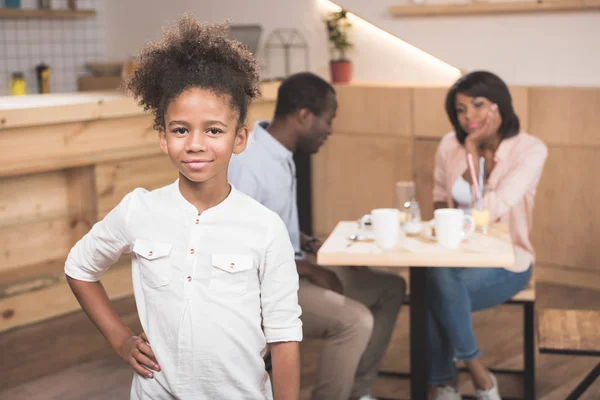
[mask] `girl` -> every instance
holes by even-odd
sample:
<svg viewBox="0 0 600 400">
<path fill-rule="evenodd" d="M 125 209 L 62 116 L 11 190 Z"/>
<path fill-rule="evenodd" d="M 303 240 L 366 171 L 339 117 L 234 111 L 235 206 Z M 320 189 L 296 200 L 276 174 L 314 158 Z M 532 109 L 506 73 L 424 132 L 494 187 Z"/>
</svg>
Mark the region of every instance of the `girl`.
<svg viewBox="0 0 600 400">
<path fill-rule="evenodd" d="M 489 72 L 477 71 L 464 76 L 456 82 L 447 95 L 446 111 L 455 130 L 442 138 L 436 154 L 433 197 L 435 208 L 457 207 L 467 209 L 473 204 L 471 175 L 468 168 L 467 156 L 470 152 L 475 161 L 477 177 L 480 156 L 484 158 L 484 191 L 481 208 L 489 210 L 492 221 L 508 221 L 515 254 L 515 264 L 506 268 L 431 268 L 429 277 L 431 374 L 432 396 L 438 400 L 457 400 L 461 398 L 456 389 L 456 360 L 465 362 L 477 390 L 477 399 L 500 400 L 496 378 L 483 366 L 472 327 L 471 313 L 503 303 L 526 286 L 531 274 L 534 252 L 529 236 L 532 228 L 532 216 L 535 193 L 547 155 L 547 148 L 539 139 L 520 131 L 519 119 L 514 112 L 508 88 L 502 80 Z"/>
<path fill-rule="evenodd" d="M 199 24 L 192 16 L 184 16 L 176 26 L 166 31 L 161 42 L 146 45 L 137 59 L 137 68 L 127 86 L 154 117 L 154 126 L 159 132 L 160 147 L 179 172 L 179 179 L 171 185 L 152 191 L 139 188 L 130 193 L 101 221 L 72 248 L 64 269 L 71 288 L 84 310 L 115 350 L 135 370 L 130 399 L 273 399 L 273 392 L 277 399 L 297 399 L 299 391 L 299 343 L 302 333 L 297 295 L 298 281 L 293 250 L 283 223 L 277 215 L 232 187 L 226 178 L 230 158 L 244 150 L 249 132 L 244 124 L 250 102 L 259 95 L 256 61 L 241 43 L 227 39 L 228 26 Z M 102 275 L 125 252 L 131 252 L 134 293 L 143 332 L 138 336 L 130 331 L 114 311 L 100 280 Z M 269 344 L 273 367 L 273 390 L 263 362 Z"/>
</svg>

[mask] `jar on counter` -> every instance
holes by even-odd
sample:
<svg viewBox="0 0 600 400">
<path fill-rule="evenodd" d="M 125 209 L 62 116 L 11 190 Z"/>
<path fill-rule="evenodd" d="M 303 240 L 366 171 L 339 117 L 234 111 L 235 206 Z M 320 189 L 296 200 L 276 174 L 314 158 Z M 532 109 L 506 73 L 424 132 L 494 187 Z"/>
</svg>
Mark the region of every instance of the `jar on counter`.
<svg viewBox="0 0 600 400">
<path fill-rule="evenodd" d="M 11 95 L 15 96 L 26 95 L 26 83 L 23 72 L 14 72 L 12 75 L 11 83 L 10 88 L 11 86 Z"/>
</svg>

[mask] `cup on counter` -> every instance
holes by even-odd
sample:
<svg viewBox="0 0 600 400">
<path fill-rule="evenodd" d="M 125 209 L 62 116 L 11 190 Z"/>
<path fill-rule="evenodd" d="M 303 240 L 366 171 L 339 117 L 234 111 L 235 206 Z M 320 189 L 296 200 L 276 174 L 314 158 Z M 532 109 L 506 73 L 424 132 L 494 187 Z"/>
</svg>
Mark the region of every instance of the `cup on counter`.
<svg viewBox="0 0 600 400">
<path fill-rule="evenodd" d="M 463 210 L 459 209 L 436 209 L 434 215 L 435 235 L 439 244 L 446 249 L 457 249 L 462 241 L 471 235 L 475 229 L 475 222 L 472 216 L 465 215 Z"/>
<path fill-rule="evenodd" d="M 372 210 L 370 214 L 372 229 L 377 245 L 383 249 L 391 249 L 396 247 L 401 237 L 400 220 L 400 210 L 393 208 L 381 208 Z"/>
</svg>

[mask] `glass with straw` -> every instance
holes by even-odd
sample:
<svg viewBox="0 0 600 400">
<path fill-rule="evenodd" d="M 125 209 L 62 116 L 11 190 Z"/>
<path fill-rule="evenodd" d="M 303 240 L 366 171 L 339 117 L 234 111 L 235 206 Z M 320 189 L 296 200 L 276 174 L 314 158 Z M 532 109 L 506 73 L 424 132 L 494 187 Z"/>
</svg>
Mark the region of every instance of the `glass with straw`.
<svg viewBox="0 0 600 400">
<path fill-rule="evenodd" d="M 482 204 L 484 181 L 484 173 L 485 159 L 480 156 L 479 163 L 479 174 L 478 179 L 475 179 L 475 171 L 471 154 L 469 154 L 469 166 L 471 170 L 472 178 L 474 183 L 476 203 L 475 207 L 473 207 L 471 211 L 477 230 L 484 234 L 487 234 L 490 221 L 490 213 L 488 209 L 484 209 Z"/>
</svg>

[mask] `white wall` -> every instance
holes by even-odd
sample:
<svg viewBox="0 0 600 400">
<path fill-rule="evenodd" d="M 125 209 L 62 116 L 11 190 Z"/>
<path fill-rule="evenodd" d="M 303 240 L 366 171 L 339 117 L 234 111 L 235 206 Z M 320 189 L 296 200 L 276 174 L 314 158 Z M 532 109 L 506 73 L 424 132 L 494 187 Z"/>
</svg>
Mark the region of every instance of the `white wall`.
<svg viewBox="0 0 600 400">
<path fill-rule="evenodd" d="M 517 14 L 497 16 L 484 16 L 397 18 L 390 16 L 387 11 L 388 5 L 409 3 L 409 0 L 336 0 L 339 4 L 404 40 L 464 70 L 487 69 L 498 74 L 509 83 L 515 85 L 600 86 L 600 11 L 544 14 Z M 449 0 L 425 0 L 426 3 L 438 3 Z"/>
<path fill-rule="evenodd" d="M 121 60 L 136 53 L 145 41 L 160 38 L 160 28 L 166 23 L 172 22 L 183 12 L 193 12 L 199 19 L 214 22 L 230 19 L 237 24 L 261 24 L 263 28 L 263 40 L 276 28 L 297 28 L 302 32 L 309 44 L 310 50 L 309 54 L 310 70 L 324 77 L 328 77 L 328 66 L 329 58 L 323 16 L 332 6 L 323 0 L 182 0 L 130 0 L 126 1 L 111 1 L 106 3 L 106 54 L 108 59 Z M 356 50 L 351 54 L 354 64 L 353 80 L 407 83 L 451 83 L 460 75 L 457 69 L 426 54 L 367 24 L 355 21 Z M 266 55 L 262 46 L 257 56 L 263 68 L 263 78 L 277 77 L 283 74 L 282 52 L 271 52 L 268 70 Z M 304 60 L 302 52 L 295 52 L 292 62 L 292 72 L 304 70 Z"/>
</svg>

